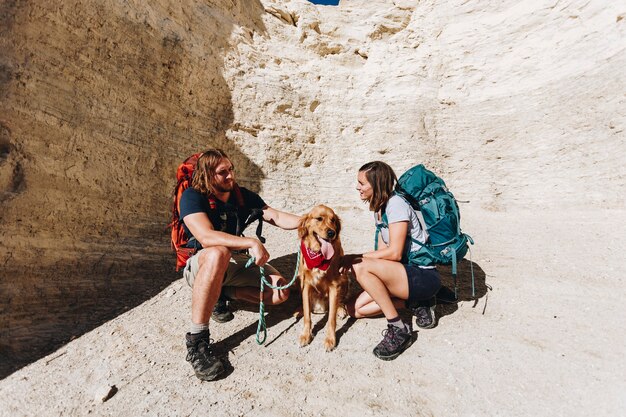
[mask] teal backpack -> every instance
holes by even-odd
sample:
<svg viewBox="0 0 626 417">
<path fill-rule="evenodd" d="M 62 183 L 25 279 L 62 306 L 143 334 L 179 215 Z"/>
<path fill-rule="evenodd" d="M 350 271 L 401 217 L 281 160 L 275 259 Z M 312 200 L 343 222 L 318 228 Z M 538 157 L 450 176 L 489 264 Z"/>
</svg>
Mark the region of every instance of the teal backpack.
<svg viewBox="0 0 626 417">
<path fill-rule="evenodd" d="M 395 194 L 400 196 L 408 202 L 414 210 L 420 211 L 424 219 L 425 224 L 421 224 L 429 234 L 429 240 L 424 244 L 414 239 L 410 239 L 421 247 L 417 250 L 408 253 L 402 261 L 417 266 L 429 266 L 438 264 L 452 265 L 452 271 L 455 287 L 455 296 L 457 296 L 457 262 L 463 258 L 469 249 L 468 244 L 474 244 L 473 239 L 468 235 L 460 231 L 460 214 L 457 202 L 443 180 L 420 164 L 409 169 L 399 178 L 396 187 Z M 387 216 L 383 211 L 381 224 L 377 226 L 375 237 L 375 249 L 377 249 L 380 229 L 388 227 Z M 472 269 L 472 296 L 475 297 L 475 283 Z"/>
</svg>

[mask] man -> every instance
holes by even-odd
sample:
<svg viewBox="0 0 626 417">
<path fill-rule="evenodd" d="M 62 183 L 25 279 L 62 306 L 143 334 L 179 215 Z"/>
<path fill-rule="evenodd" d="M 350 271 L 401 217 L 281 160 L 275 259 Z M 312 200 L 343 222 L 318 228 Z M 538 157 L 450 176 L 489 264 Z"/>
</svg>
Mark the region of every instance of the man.
<svg viewBox="0 0 626 417">
<path fill-rule="evenodd" d="M 187 359 L 192 365 L 197 377 L 202 380 L 213 380 L 224 371 L 224 365 L 220 359 L 212 355 L 209 334 L 209 322 L 221 292 L 227 299 L 259 302 L 260 272 L 258 267 L 263 266 L 268 280 L 276 287 L 287 283 L 279 272 L 268 264 L 269 253 L 258 239 L 236 235 L 237 223 L 237 214 L 255 209 L 261 209 L 265 221 L 286 230 L 296 229 L 300 220 L 299 216 L 279 211 L 268 206 L 258 194 L 236 185 L 234 167 L 227 155 L 220 149 L 210 149 L 199 157 L 190 187 L 182 194 L 180 202 L 180 216 L 189 238 L 196 241 L 201 249 L 187 261 L 183 275 L 192 289 L 191 331 L 186 335 Z M 288 298 L 289 290 L 278 291 L 267 287 L 264 293 L 264 302 L 269 305 L 282 303 Z M 256 267 L 244 268 L 250 256 L 255 258 Z M 224 314 L 223 307 L 218 313 Z"/>
</svg>

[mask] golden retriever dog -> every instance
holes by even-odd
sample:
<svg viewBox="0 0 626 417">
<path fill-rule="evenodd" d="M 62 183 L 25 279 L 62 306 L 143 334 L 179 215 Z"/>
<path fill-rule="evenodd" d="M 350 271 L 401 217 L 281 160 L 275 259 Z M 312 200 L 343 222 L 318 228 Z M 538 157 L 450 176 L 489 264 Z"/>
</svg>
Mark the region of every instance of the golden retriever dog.
<svg viewBox="0 0 626 417">
<path fill-rule="evenodd" d="M 312 341 L 311 312 L 317 306 L 327 306 L 328 318 L 326 329 L 326 336 L 324 344 L 327 352 L 333 350 L 336 345 L 336 324 L 337 314 L 340 307 L 345 311 L 343 304 L 348 288 L 348 277 L 346 273 L 340 273 L 339 269 L 343 251 L 340 239 L 341 221 L 332 209 L 323 205 L 317 205 L 301 219 L 298 229 L 298 234 L 301 241 L 301 254 L 298 273 L 301 283 L 303 316 L 304 328 L 299 338 L 300 346 L 306 346 Z"/>
</svg>

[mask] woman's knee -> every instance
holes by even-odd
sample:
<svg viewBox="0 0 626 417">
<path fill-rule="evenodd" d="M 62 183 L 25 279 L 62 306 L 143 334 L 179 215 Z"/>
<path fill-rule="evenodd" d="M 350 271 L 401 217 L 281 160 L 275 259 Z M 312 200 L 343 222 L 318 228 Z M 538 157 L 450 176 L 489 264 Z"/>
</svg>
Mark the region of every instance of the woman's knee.
<svg viewBox="0 0 626 417">
<path fill-rule="evenodd" d="M 360 262 L 353 265 L 354 272 L 356 280 L 360 283 L 370 275 L 371 271 L 369 267 L 370 265 L 369 261 L 368 261 L 364 259 L 363 262 Z"/>
<path fill-rule="evenodd" d="M 272 305 L 276 305 L 280 304 L 284 302 L 288 299 L 290 293 L 289 289 L 277 290 L 271 289 L 265 291 L 264 299 L 266 304 Z"/>
<path fill-rule="evenodd" d="M 271 304 L 280 304 L 284 302 L 289 298 L 290 292 L 290 287 L 283 289 L 279 290 L 275 289 L 270 289 L 271 293 L 270 294 Z M 281 276 L 280 278 L 272 280 L 272 285 L 278 287 L 286 285 L 285 281 Z"/>
<path fill-rule="evenodd" d="M 352 305 L 346 305 L 346 309 L 349 316 L 357 319 L 364 318 L 368 317 L 367 312 L 367 311 L 364 306 L 359 306 L 355 304 L 350 304 Z"/>
<path fill-rule="evenodd" d="M 363 317 L 360 311 L 359 310 L 359 306 L 355 305 L 357 304 L 353 302 L 345 305 L 346 309 L 348 315 L 353 318 L 361 318 Z"/>
<path fill-rule="evenodd" d="M 365 307 L 370 303 L 374 301 L 367 292 L 361 292 L 358 296 L 347 301 L 345 305 L 348 315 L 354 318 L 363 318 L 367 316 L 365 312 Z"/>
<path fill-rule="evenodd" d="M 275 296 L 275 304 L 280 304 L 286 301 L 289 297 L 290 293 L 290 290 L 291 289 L 287 288 L 282 290 L 277 290 L 277 294 Z"/>
<path fill-rule="evenodd" d="M 345 307 L 347 315 L 354 318 L 355 318 L 355 306 L 354 304 L 349 302 L 350 303 L 346 303 Z"/>
<path fill-rule="evenodd" d="M 361 276 L 363 275 L 363 273 L 366 269 L 365 265 L 365 261 L 361 261 L 363 262 L 354 263 L 352 266 L 354 273 L 357 279 Z"/>
</svg>

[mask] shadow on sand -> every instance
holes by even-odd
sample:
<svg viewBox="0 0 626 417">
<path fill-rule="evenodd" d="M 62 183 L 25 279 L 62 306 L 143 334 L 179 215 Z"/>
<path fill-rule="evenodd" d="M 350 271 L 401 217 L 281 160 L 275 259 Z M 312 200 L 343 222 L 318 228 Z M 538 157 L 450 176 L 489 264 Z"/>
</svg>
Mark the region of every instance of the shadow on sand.
<svg viewBox="0 0 626 417">
<path fill-rule="evenodd" d="M 480 299 L 485 298 L 483 308 L 483 315 L 487 309 L 488 293 L 492 288 L 486 283 L 486 274 L 478 264 L 464 258 L 459 264 L 457 268 L 457 281 L 456 285 L 457 289 L 455 298 L 455 284 L 452 275 L 452 270 L 451 266 L 438 266 L 442 282 L 442 287 L 437 296 L 437 316 L 441 318 L 452 314 L 458 310 L 458 304 L 461 302 L 473 302 L 472 308 L 476 308 Z M 472 270 L 474 277 L 474 295 L 472 289 Z"/>
<path fill-rule="evenodd" d="M 266 347 L 281 339 L 283 335 L 299 323 L 301 318 L 301 297 L 299 280 L 296 279 L 290 289 L 290 295 L 287 301 L 280 305 L 273 306 L 265 305 L 265 323 L 267 331 L 267 337 L 264 343 Z M 214 348 L 217 354 L 227 360 L 228 353 L 241 344 L 241 342 L 252 336 L 256 335 L 258 327 L 258 320 L 228 337 L 214 344 Z M 292 253 L 272 260 L 271 264 L 290 282 L 294 276 L 297 260 L 297 253 Z M 233 309 L 259 313 L 259 305 L 239 302 L 232 302 Z M 312 330 L 314 336 L 325 327 L 329 316 L 325 313 L 322 318 L 315 322 L 318 314 L 314 314 L 312 319 L 315 323 Z M 344 322 L 342 326 L 337 329 L 336 336 L 338 345 L 341 338 L 354 323 L 355 319 L 350 318 Z M 272 334 L 271 328 L 275 325 L 286 320 L 293 320 L 290 325 L 277 334 Z M 263 333 L 260 329 L 259 339 L 263 340 Z M 227 366 L 227 375 L 232 367 Z M 297 344 L 297 339 L 292 342 Z"/>
<path fill-rule="evenodd" d="M 457 289 L 457 297 L 455 297 L 454 284 L 450 266 L 438 266 L 442 281 L 442 287 L 437 296 L 437 316 L 441 318 L 457 311 L 459 302 L 473 301 L 473 307 L 477 306 L 480 299 L 487 296 L 491 288 L 485 281 L 486 276 L 480 265 L 464 259 L 458 264 Z M 285 334 L 300 322 L 301 316 L 301 297 L 299 280 L 296 279 L 290 289 L 289 299 L 281 305 L 273 306 L 265 306 L 265 321 L 267 332 L 267 337 L 264 343 L 266 347 L 281 339 Z M 257 333 L 258 325 L 258 320 L 213 345 L 217 355 L 225 359 L 227 370 L 223 378 L 227 377 L 233 369 L 228 359 L 228 353 L 240 345 L 243 341 Z M 272 260 L 271 264 L 290 282 L 295 272 L 297 257 L 297 253 L 293 253 Z M 322 318 L 315 322 L 315 318 L 319 314 L 314 314 L 312 319 L 315 323 L 312 330 L 314 338 L 327 325 L 328 315 L 324 314 Z M 349 318 L 336 331 L 338 346 L 341 338 L 355 323 L 357 319 Z M 255 312 L 259 312 L 259 304 L 235 302 L 232 305 L 233 309 Z M 272 334 L 271 329 L 274 325 L 286 320 L 293 320 L 290 325 L 277 334 Z M 362 290 L 355 281 L 351 283 L 350 295 L 354 295 Z M 410 314 L 408 310 L 402 310 L 401 315 L 409 320 Z M 471 274 L 473 268 L 475 295 L 472 295 L 472 283 Z M 486 298 L 483 313 L 488 305 Z M 262 329 L 259 338 L 263 339 Z M 296 339 L 288 343 L 297 343 Z"/>
</svg>

